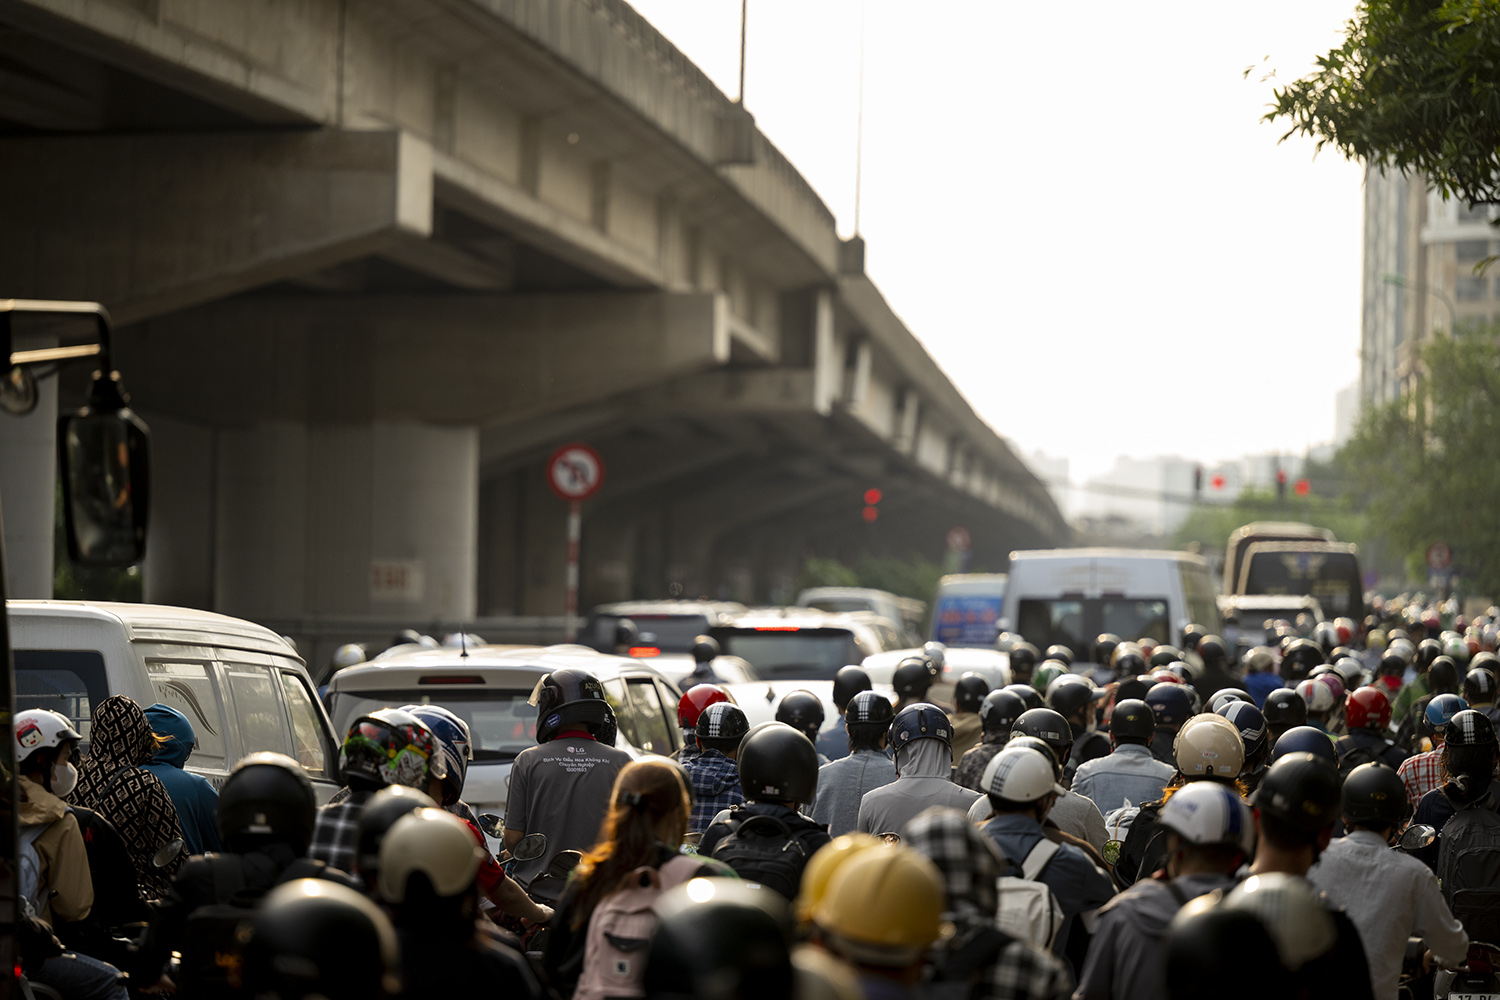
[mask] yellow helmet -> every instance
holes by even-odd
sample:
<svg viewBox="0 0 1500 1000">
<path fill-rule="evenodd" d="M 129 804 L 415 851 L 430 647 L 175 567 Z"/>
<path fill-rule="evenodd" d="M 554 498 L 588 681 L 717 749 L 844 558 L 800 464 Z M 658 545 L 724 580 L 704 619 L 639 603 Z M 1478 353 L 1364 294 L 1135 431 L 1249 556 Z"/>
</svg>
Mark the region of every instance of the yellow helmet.
<svg viewBox="0 0 1500 1000">
<path fill-rule="evenodd" d="M 869 965 L 900 967 L 916 962 L 934 942 L 950 931 L 941 920 L 947 902 L 940 872 L 928 858 L 908 848 L 897 846 L 877 851 L 859 850 L 835 869 L 822 898 L 813 909 L 813 920 L 824 933 L 831 948 L 853 962 Z"/>
<path fill-rule="evenodd" d="M 808 861 L 803 870 L 799 894 L 795 902 L 795 911 L 797 922 L 804 923 L 811 921 L 813 909 L 824 896 L 833 873 L 843 864 L 859 852 L 868 848 L 885 846 L 880 840 L 868 834 L 852 833 L 837 837 L 816 852 Z"/>
</svg>

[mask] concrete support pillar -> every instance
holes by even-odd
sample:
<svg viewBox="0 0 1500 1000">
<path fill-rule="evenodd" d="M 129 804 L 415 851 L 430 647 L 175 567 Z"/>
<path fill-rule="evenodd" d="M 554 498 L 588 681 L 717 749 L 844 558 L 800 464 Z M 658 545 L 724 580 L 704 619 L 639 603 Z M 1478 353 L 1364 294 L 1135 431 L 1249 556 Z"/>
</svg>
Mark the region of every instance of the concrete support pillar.
<svg viewBox="0 0 1500 1000">
<path fill-rule="evenodd" d="M 221 430 L 216 461 L 214 600 L 215 610 L 276 624 L 323 616 L 405 617 L 414 622 L 463 620 L 474 616 L 478 536 L 478 429 L 471 427 L 442 427 L 409 422 L 375 422 L 368 424 L 315 424 L 269 420 L 250 427 Z"/>
<path fill-rule="evenodd" d="M 38 407 L 30 414 L 21 418 L 0 414 L 0 494 L 4 503 L 4 536 L 6 549 L 7 595 L 12 598 L 51 598 L 53 594 L 56 469 L 56 425 L 58 414 L 58 381 L 54 376 L 40 382 Z M 18 336 L 15 350 L 40 348 L 49 344 L 24 342 Z"/>
</svg>

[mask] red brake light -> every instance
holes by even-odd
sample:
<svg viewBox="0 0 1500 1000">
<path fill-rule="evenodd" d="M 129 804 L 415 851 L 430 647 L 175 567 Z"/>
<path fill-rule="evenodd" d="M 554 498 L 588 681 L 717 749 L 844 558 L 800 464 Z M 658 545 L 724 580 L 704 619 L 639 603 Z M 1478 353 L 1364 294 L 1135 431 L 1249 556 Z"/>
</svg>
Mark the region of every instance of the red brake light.
<svg viewBox="0 0 1500 1000">
<path fill-rule="evenodd" d="M 660 655 L 660 648 L 653 646 L 628 647 L 628 656 L 636 658 L 652 658 Z"/>
<path fill-rule="evenodd" d="M 763 632 L 793 632 L 799 630 L 800 626 L 758 626 L 753 630 Z"/>
<path fill-rule="evenodd" d="M 418 685 L 447 685 L 470 684 L 484 684 L 483 676 L 473 675 L 448 675 L 446 676 L 424 676 L 418 679 Z"/>
</svg>

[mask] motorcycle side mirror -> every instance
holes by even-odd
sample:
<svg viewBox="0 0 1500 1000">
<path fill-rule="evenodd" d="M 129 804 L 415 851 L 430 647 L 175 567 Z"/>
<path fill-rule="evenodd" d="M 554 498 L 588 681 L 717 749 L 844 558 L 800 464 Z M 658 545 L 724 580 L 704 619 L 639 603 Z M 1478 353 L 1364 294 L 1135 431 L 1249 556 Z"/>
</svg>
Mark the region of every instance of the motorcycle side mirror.
<svg viewBox="0 0 1500 1000">
<path fill-rule="evenodd" d="M 561 851 L 554 857 L 547 870 L 548 875 L 561 880 L 565 880 L 582 860 L 582 854 L 575 850 Z"/>
<path fill-rule="evenodd" d="M 153 857 L 153 866 L 159 869 L 164 869 L 170 866 L 176 858 L 184 852 L 185 844 L 182 838 L 175 838 L 162 846 Z"/>
<path fill-rule="evenodd" d="M 1432 844 L 1437 838 L 1437 831 L 1431 826 L 1423 824 L 1412 824 L 1401 836 L 1398 845 L 1402 850 L 1413 851 L 1425 848 Z"/>
<path fill-rule="evenodd" d="M 497 839 L 503 839 L 504 825 L 502 817 L 494 813 L 484 813 L 479 816 L 478 826 L 487 836 Z M 525 842 L 528 838 L 523 838 L 521 843 Z"/>
<path fill-rule="evenodd" d="M 522 838 L 510 852 L 512 858 L 520 862 L 527 862 L 541 857 L 546 853 L 547 841 L 545 834 L 533 833 Z"/>
<path fill-rule="evenodd" d="M 149 503 L 149 455 L 147 426 L 125 404 L 116 373 L 96 372 L 88 406 L 60 417 L 57 435 L 66 535 L 70 559 L 83 566 L 124 566 L 138 562 L 144 557 Z"/>
</svg>

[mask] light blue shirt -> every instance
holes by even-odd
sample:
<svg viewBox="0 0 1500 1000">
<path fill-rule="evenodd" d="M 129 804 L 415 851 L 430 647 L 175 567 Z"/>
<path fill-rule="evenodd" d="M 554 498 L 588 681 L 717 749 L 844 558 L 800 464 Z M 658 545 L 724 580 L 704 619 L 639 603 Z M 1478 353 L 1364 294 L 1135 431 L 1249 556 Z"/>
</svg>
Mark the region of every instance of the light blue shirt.
<svg viewBox="0 0 1500 1000">
<path fill-rule="evenodd" d="M 1123 743 L 1107 756 L 1082 763 L 1075 774 L 1071 790 L 1092 800 L 1102 814 L 1121 808 L 1127 799 L 1134 806 L 1160 799 L 1164 788 L 1177 773 L 1173 767 L 1156 759 L 1146 745 Z"/>
</svg>

